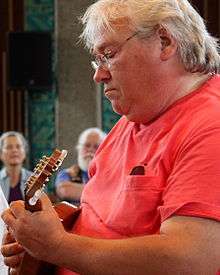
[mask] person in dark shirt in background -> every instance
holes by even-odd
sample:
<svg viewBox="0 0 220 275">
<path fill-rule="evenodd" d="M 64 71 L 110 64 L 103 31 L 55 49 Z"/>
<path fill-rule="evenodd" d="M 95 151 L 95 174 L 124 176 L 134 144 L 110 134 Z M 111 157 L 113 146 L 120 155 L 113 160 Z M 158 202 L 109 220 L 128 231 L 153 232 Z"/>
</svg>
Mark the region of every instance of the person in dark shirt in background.
<svg viewBox="0 0 220 275">
<path fill-rule="evenodd" d="M 33 173 L 23 167 L 23 163 L 26 157 L 27 149 L 27 142 L 22 134 L 18 132 L 13 131 L 9 131 L 2 134 L 0 138 L 0 158 L 3 164 L 3 168 L 0 171 L 0 184 L 4 194 L 9 204 L 12 201 L 23 199 L 24 195 L 24 191 L 25 183 L 29 177 Z"/>
<path fill-rule="evenodd" d="M 81 195 L 84 187 L 86 183 L 87 183 L 89 179 L 88 174 L 88 168 L 90 163 L 93 158 L 98 147 L 105 137 L 106 135 L 102 130 L 98 128 L 93 127 L 85 130 L 79 135 L 78 141 L 76 146 L 77 154 L 77 164 L 74 164 L 70 167 L 66 169 L 61 170 L 58 174 L 55 181 L 56 193 L 59 199 L 65 200 L 77 205 L 79 204 Z"/>
</svg>

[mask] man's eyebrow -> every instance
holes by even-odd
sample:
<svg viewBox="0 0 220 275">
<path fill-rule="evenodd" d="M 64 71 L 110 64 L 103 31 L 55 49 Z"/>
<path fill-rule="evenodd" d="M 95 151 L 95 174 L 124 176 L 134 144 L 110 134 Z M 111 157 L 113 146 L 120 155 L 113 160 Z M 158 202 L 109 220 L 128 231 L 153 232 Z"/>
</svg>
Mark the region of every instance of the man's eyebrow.
<svg viewBox="0 0 220 275">
<path fill-rule="evenodd" d="M 96 46 L 94 50 L 94 47 L 91 51 L 91 52 L 93 55 L 97 55 L 98 53 L 102 53 L 104 52 L 106 48 L 111 47 L 112 47 L 116 46 L 116 42 L 113 41 L 109 42 L 111 41 L 107 41 L 102 43 L 101 44 Z"/>
<path fill-rule="evenodd" d="M 96 47 L 95 49 L 93 48 L 91 52 L 93 55 L 97 55 L 99 53 L 103 53 L 104 51 L 108 46 L 108 45 L 109 44 L 105 43 L 101 45 Z"/>
</svg>

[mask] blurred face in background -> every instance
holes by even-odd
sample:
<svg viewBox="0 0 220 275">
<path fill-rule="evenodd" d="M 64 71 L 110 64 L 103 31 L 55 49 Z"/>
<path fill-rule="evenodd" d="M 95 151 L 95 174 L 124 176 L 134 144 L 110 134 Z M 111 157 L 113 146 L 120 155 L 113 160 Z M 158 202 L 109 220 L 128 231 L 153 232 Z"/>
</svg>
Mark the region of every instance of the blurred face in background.
<svg viewBox="0 0 220 275">
<path fill-rule="evenodd" d="M 87 137 L 84 143 L 85 144 L 81 144 L 78 150 L 78 164 L 81 170 L 82 169 L 83 171 L 87 171 L 90 163 L 95 154 L 96 151 L 101 142 L 101 140 L 98 134 L 94 132 L 95 133 L 90 133 Z"/>
<path fill-rule="evenodd" d="M 21 139 L 19 137 L 15 136 L 9 136 L 4 139 L 2 150 L 0 153 L 0 157 L 5 166 L 11 166 L 22 165 L 25 159 L 26 155 L 24 146 Z"/>
</svg>

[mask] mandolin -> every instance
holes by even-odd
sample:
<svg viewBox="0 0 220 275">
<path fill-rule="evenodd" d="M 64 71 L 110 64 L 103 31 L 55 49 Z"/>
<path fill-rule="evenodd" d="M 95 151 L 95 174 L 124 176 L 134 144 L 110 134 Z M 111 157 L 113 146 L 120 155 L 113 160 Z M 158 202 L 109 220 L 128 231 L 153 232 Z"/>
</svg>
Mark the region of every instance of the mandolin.
<svg viewBox="0 0 220 275">
<path fill-rule="evenodd" d="M 25 208 L 31 212 L 40 211 L 41 207 L 40 197 L 46 184 L 49 180 L 50 176 L 57 170 L 62 163 L 67 154 L 67 150 L 61 150 L 55 149 L 50 157 L 43 156 L 42 158 L 36 166 L 32 175 L 28 179 L 26 183 L 25 192 Z M 56 266 L 46 262 L 40 261 L 34 258 L 25 252 L 22 262 L 19 268 L 19 275 L 54 275 L 56 270 Z M 64 227 L 67 231 L 71 229 L 73 224 L 78 216 L 80 209 L 75 206 L 65 202 L 61 202 L 54 206 L 55 209 Z"/>
</svg>

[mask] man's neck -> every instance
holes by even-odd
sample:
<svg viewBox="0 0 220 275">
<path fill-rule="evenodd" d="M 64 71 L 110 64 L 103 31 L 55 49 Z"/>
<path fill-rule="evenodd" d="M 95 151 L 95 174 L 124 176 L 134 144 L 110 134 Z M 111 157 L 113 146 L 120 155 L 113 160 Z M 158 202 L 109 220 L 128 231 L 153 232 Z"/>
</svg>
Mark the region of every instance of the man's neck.
<svg viewBox="0 0 220 275">
<path fill-rule="evenodd" d="M 174 92 L 171 94 L 173 95 L 170 99 L 168 106 L 172 105 L 175 102 L 185 96 L 200 88 L 203 84 L 207 82 L 207 80 L 211 78 L 212 76 L 212 74 L 196 74 L 189 73 L 191 74 L 186 74 L 186 75 L 178 79 L 176 83 L 177 84 L 175 88 L 174 87 Z"/>
<path fill-rule="evenodd" d="M 186 86 L 185 91 L 186 95 L 189 94 L 194 91 L 198 89 L 212 77 L 212 74 L 206 74 L 204 75 L 198 75 L 192 76 L 189 80 L 189 82 L 187 78 L 188 83 L 186 83 Z"/>
<path fill-rule="evenodd" d="M 148 116 L 148 121 L 142 124 L 144 124 L 145 125 L 152 122 L 153 121 L 163 114 L 169 107 L 183 97 L 188 95 L 199 88 L 205 83 L 212 77 L 212 74 L 198 74 L 186 73 L 184 74 L 174 75 L 167 77 L 167 78 L 166 88 L 162 87 L 160 88 L 162 96 L 160 100 L 161 105 L 158 106 L 157 113 L 156 113 L 152 115 L 151 119 L 150 120 Z M 174 79 L 168 79 L 172 77 Z M 171 83 L 169 86 L 167 83 Z"/>
</svg>

